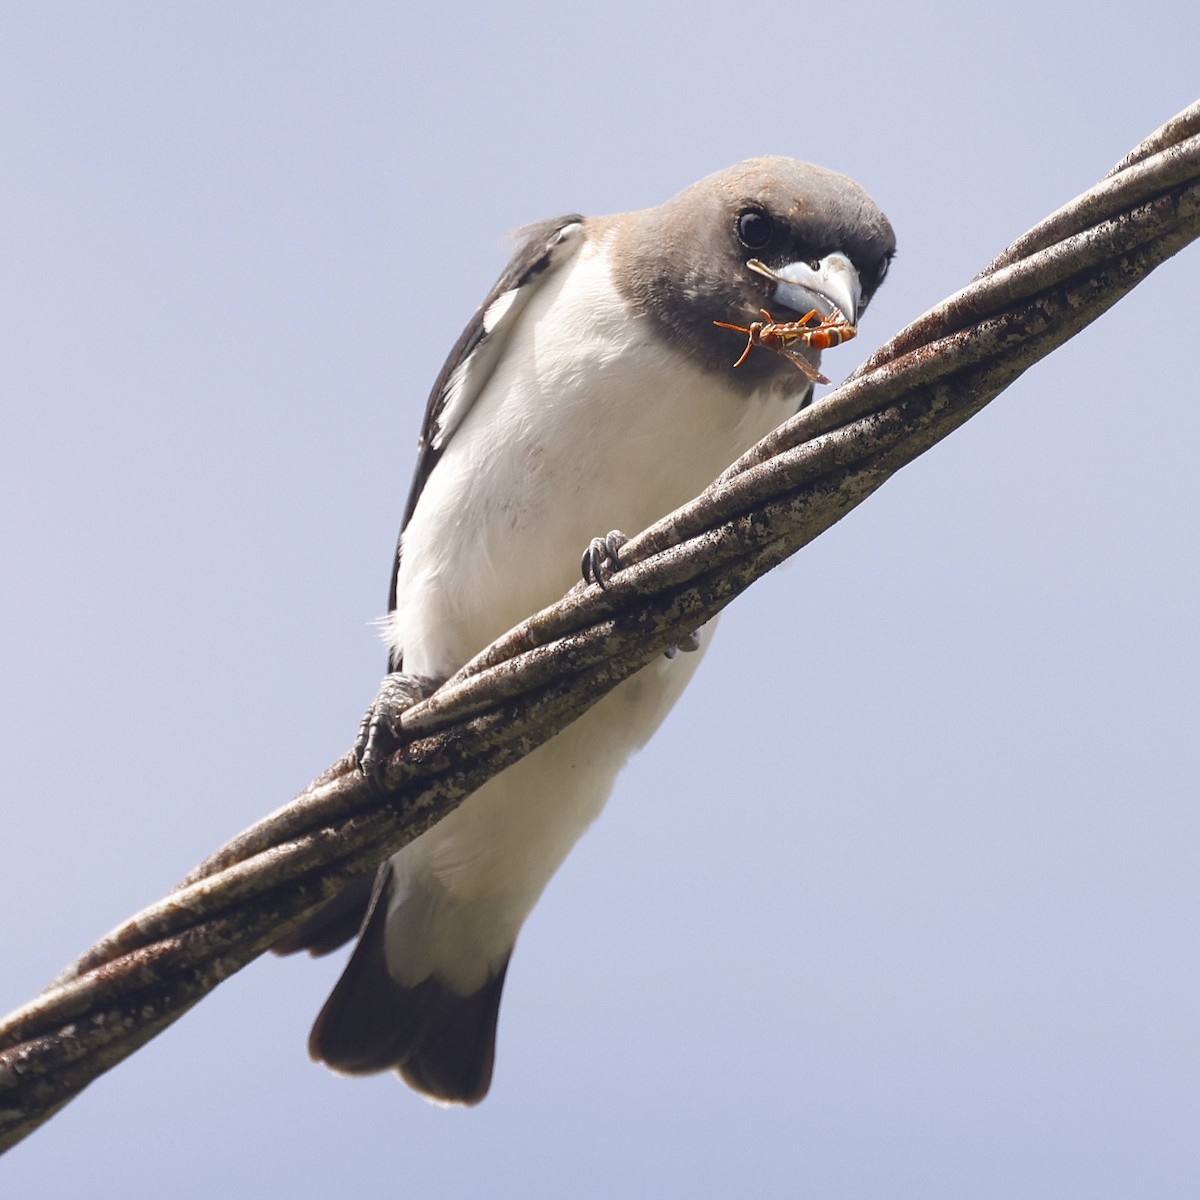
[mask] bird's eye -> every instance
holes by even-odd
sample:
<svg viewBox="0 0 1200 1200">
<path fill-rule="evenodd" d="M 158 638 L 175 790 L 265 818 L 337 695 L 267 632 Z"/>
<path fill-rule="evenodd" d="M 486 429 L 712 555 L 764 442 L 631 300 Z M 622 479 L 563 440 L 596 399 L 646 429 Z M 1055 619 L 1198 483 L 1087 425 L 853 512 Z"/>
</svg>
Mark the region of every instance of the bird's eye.
<svg viewBox="0 0 1200 1200">
<path fill-rule="evenodd" d="M 881 262 L 877 270 L 874 286 L 877 289 L 884 281 L 889 271 L 892 255 L 887 255 Z"/>
<path fill-rule="evenodd" d="M 748 250 L 759 251 L 766 247 L 771 240 L 774 230 L 773 222 L 769 214 L 760 208 L 750 208 L 740 213 L 737 219 L 736 230 L 739 241 Z"/>
</svg>

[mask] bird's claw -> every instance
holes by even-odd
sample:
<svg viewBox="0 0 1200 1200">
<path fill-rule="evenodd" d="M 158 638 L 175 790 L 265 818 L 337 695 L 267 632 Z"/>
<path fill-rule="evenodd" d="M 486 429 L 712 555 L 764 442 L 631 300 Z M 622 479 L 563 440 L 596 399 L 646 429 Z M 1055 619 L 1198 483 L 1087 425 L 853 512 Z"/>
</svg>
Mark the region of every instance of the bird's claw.
<svg viewBox="0 0 1200 1200">
<path fill-rule="evenodd" d="M 593 538 L 584 552 L 581 561 L 582 577 L 586 583 L 594 583 L 603 589 L 606 585 L 607 581 L 620 566 L 619 557 L 620 550 L 628 540 L 620 531 L 613 530 L 605 536 Z"/>
<path fill-rule="evenodd" d="M 366 778 L 377 783 L 381 781 L 387 762 L 404 743 L 402 724 L 402 713 L 430 695 L 439 686 L 439 682 L 429 677 L 394 672 L 385 677 L 375 698 L 363 718 L 355 742 L 354 753 L 360 769 Z"/>
<path fill-rule="evenodd" d="M 700 647 L 700 635 L 698 630 L 692 632 L 685 638 L 675 645 L 668 648 L 664 653 L 668 659 L 673 659 L 679 652 L 690 653 L 697 651 Z"/>
</svg>

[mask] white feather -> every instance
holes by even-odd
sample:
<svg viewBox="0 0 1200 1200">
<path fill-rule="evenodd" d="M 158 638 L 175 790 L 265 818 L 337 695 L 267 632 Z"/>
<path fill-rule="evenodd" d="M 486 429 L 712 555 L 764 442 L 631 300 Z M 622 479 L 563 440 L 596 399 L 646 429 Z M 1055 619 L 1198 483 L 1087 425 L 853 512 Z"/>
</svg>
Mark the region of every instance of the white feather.
<svg viewBox="0 0 1200 1200">
<path fill-rule="evenodd" d="M 667 344 L 646 318 L 635 317 L 613 284 L 609 242 L 588 240 L 574 257 L 538 284 L 515 315 L 511 303 L 496 320 L 508 323 L 504 350 L 427 482 L 405 534 L 389 640 L 409 672 L 443 677 L 527 615 L 560 597 L 576 581 L 580 554 L 592 537 L 616 528 L 632 534 L 697 493 L 731 461 L 793 411 L 796 397 L 737 392 L 725 376 L 700 369 Z M 475 990 L 506 958 L 525 917 L 574 842 L 602 808 L 621 765 L 650 737 L 698 665 L 700 651 L 656 662 L 625 683 L 556 738 L 499 776 L 391 861 L 398 885 L 388 927 L 389 969 L 407 985 L 433 974 L 462 994 Z"/>
</svg>

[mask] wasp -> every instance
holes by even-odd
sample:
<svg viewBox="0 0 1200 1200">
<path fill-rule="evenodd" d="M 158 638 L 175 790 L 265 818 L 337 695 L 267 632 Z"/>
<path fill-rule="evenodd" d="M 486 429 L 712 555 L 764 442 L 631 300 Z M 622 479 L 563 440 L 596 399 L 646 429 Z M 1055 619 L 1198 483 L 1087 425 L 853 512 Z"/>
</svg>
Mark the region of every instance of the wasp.
<svg viewBox="0 0 1200 1200">
<path fill-rule="evenodd" d="M 819 310 L 813 308 L 794 322 L 777 323 L 766 309 L 759 310 L 764 321 L 752 322 L 748 328 L 716 320 L 713 324 L 747 335 L 747 344 L 734 366 L 742 366 L 754 345 L 761 345 L 784 356 L 811 381 L 826 384 L 830 382 L 800 353 L 790 348 L 798 342 L 817 351 L 832 348 L 856 336 L 857 330 L 837 307 L 833 306 L 828 316 L 823 316 Z M 749 269 L 778 283 L 792 283 L 757 259 L 749 259 L 746 264 Z"/>
<path fill-rule="evenodd" d="M 818 351 L 832 348 L 856 336 L 857 330 L 835 306 L 827 317 L 814 308 L 795 321 L 777 323 L 766 309 L 759 310 L 764 321 L 753 322 L 747 327 L 715 320 L 714 325 L 747 335 L 747 342 L 739 359 L 733 364 L 735 368 L 745 362 L 752 348 L 758 344 L 784 356 L 812 382 L 828 384 L 830 380 L 819 372 L 805 356 L 790 347 L 798 343 Z"/>
</svg>

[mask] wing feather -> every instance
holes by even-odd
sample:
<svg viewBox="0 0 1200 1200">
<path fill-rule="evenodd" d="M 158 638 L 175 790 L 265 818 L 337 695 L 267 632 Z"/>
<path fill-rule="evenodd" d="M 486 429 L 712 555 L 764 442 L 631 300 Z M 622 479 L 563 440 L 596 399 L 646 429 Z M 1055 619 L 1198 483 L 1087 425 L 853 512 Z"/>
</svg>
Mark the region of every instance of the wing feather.
<svg viewBox="0 0 1200 1200">
<path fill-rule="evenodd" d="M 534 224 L 520 231 L 521 245 L 455 344 L 435 382 L 427 403 L 419 441 L 417 464 L 407 500 L 393 563 L 387 611 L 396 607 L 396 587 L 403 534 L 426 483 L 442 453 L 490 378 L 513 328 L 532 295 L 545 279 L 575 253 L 581 242 L 583 218 L 576 213 Z M 392 661 L 390 670 L 400 670 L 400 663 Z"/>
</svg>

